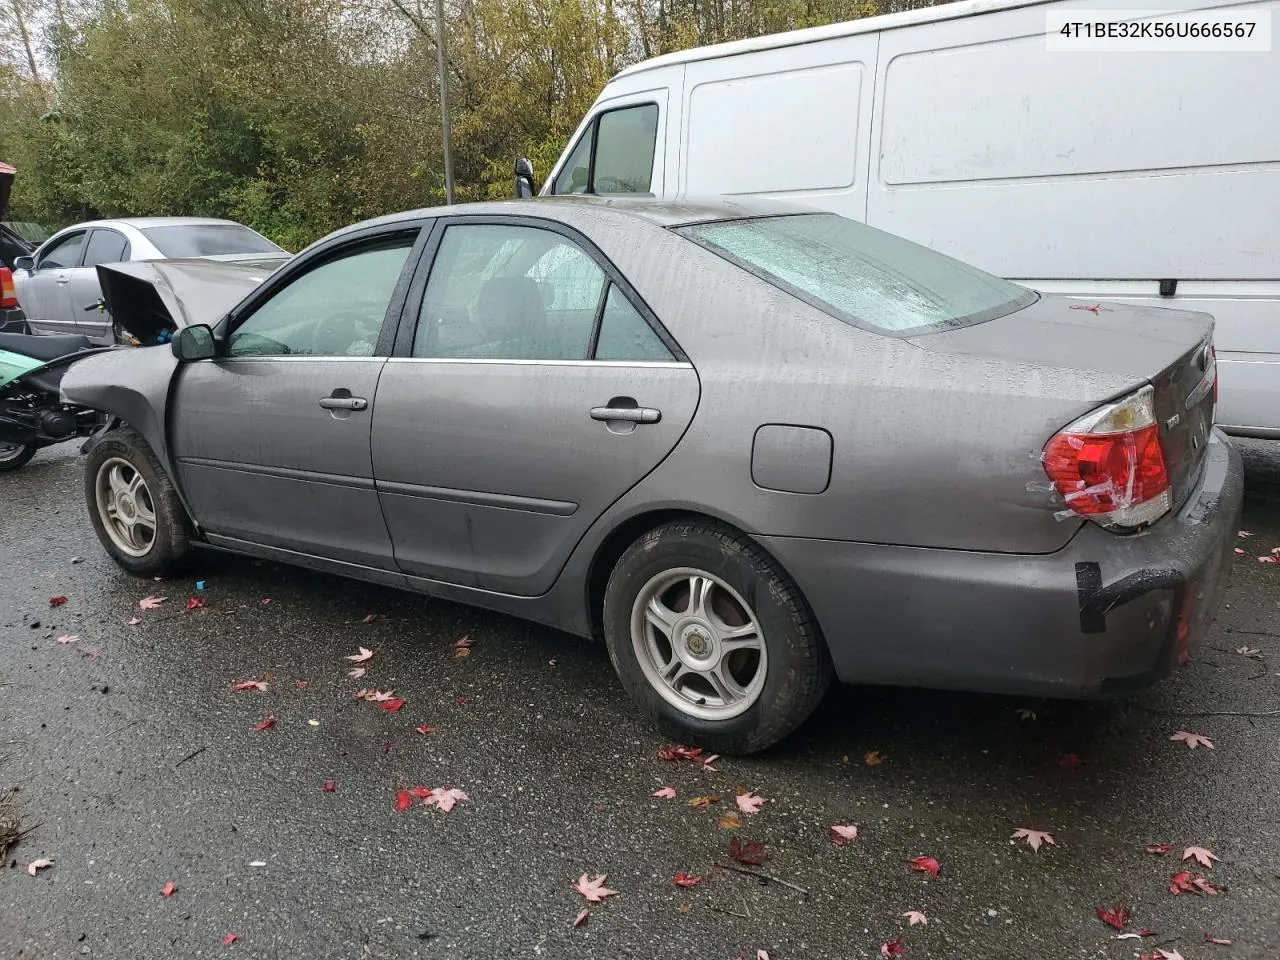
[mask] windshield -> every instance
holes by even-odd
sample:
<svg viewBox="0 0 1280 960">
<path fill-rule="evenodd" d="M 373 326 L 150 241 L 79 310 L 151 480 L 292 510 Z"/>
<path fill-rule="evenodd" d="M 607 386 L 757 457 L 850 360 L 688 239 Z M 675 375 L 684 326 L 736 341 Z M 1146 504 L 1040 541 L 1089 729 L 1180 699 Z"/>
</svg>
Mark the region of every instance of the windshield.
<svg viewBox="0 0 1280 960">
<path fill-rule="evenodd" d="M 778 287 L 846 322 L 881 333 L 916 334 L 983 322 L 1018 310 L 1037 300 L 1036 293 L 898 237 L 834 214 L 805 214 L 696 224 L 676 231 Z"/>
<path fill-rule="evenodd" d="M 193 224 L 143 228 L 142 232 L 166 258 L 179 258 L 245 254 L 276 253 L 284 252 L 273 243 L 241 224 Z"/>
</svg>

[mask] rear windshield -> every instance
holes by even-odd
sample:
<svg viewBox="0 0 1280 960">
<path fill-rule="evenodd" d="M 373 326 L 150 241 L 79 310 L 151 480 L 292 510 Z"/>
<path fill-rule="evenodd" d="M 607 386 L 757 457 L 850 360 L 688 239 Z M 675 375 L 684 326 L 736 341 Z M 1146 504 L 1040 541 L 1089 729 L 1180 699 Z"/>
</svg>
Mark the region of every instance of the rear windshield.
<svg viewBox="0 0 1280 960">
<path fill-rule="evenodd" d="M 201 225 L 177 225 L 143 228 L 143 232 L 153 245 L 167 258 L 203 257 L 225 255 L 269 253 L 280 252 L 280 248 L 248 228 L 237 224 L 205 224 Z"/>
<path fill-rule="evenodd" d="M 678 232 L 776 286 L 846 322 L 882 333 L 917 334 L 982 322 L 1019 310 L 1038 299 L 1034 292 L 903 239 L 834 214 L 805 214 L 697 224 L 678 228 Z"/>
</svg>

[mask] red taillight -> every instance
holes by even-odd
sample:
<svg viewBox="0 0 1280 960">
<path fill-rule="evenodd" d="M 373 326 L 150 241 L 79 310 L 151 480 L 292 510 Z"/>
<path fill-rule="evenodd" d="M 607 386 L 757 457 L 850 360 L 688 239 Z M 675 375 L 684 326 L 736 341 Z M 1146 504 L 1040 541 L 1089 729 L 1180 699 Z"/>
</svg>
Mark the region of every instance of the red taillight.
<svg viewBox="0 0 1280 960">
<path fill-rule="evenodd" d="M 17 309 L 18 303 L 16 296 L 16 290 L 12 274 L 9 268 L 0 266 L 0 309 Z"/>
<path fill-rule="evenodd" d="M 1109 527 L 1133 528 L 1152 522 L 1168 511 L 1171 505 L 1170 485 L 1153 408 L 1154 390 L 1148 385 L 1129 397 L 1099 409 L 1064 428 L 1045 445 L 1042 458 L 1045 471 L 1070 511 Z"/>
</svg>

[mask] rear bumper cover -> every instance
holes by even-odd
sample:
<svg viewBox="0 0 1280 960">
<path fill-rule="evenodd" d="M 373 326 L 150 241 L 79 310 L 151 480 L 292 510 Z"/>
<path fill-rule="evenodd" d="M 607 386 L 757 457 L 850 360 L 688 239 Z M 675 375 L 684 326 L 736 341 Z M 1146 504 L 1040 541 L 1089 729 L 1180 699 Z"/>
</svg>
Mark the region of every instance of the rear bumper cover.
<svg viewBox="0 0 1280 960">
<path fill-rule="evenodd" d="M 1138 535 L 1118 536 L 1086 522 L 1064 548 L 1049 555 L 1011 555 L 776 537 L 757 538 L 795 578 L 821 625 L 839 677 L 845 682 L 926 686 L 1025 695 L 1068 697 L 1107 695 L 1142 687 L 1169 673 L 1205 635 L 1221 601 L 1231 568 L 1243 494 L 1243 470 L 1238 453 L 1217 430 L 1212 433 L 1201 478 L 1181 510 Z"/>
</svg>

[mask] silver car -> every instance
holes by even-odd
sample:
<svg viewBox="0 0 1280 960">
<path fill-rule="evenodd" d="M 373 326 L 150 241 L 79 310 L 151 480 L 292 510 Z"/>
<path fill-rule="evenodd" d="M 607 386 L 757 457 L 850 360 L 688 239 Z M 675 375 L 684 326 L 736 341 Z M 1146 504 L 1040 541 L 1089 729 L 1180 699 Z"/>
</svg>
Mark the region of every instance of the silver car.
<svg viewBox="0 0 1280 960">
<path fill-rule="evenodd" d="M 1212 424 L 1217 385 L 1209 316 L 1115 305 L 1097 311 L 1033 292 L 850 220 L 767 202 L 553 199 L 416 211 L 356 225 L 318 242 L 219 316 L 191 295 L 173 345 L 89 357 L 66 373 L 63 397 L 116 417 L 88 454 L 85 496 L 104 549 L 138 576 L 170 575 L 200 543 L 491 608 L 605 641 L 624 687 L 646 712 L 680 736 L 725 753 L 758 750 L 784 737 L 813 711 L 831 679 L 1068 697 L 1118 693 L 1152 682 L 1184 661 L 1211 621 L 1226 582 L 1243 491 L 1239 456 Z M 110 306 L 125 323 L 154 323 L 126 297 Z M 168 294 L 183 300 L 183 275 L 154 263 Z"/>
<path fill-rule="evenodd" d="M 17 297 L 32 331 L 47 334 L 81 334 L 99 346 L 113 343 L 111 317 L 99 306 L 102 296 L 96 266 L 124 261 L 149 261 L 174 258 L 257 259 L 287 259 L 289 254 L 250 228 L 228 220 L 182 217 L 157 217 L 91 221 L 63 229 L 48 239 L 29 257 L 18 261 L 14 277 Z"/>
</svg>

